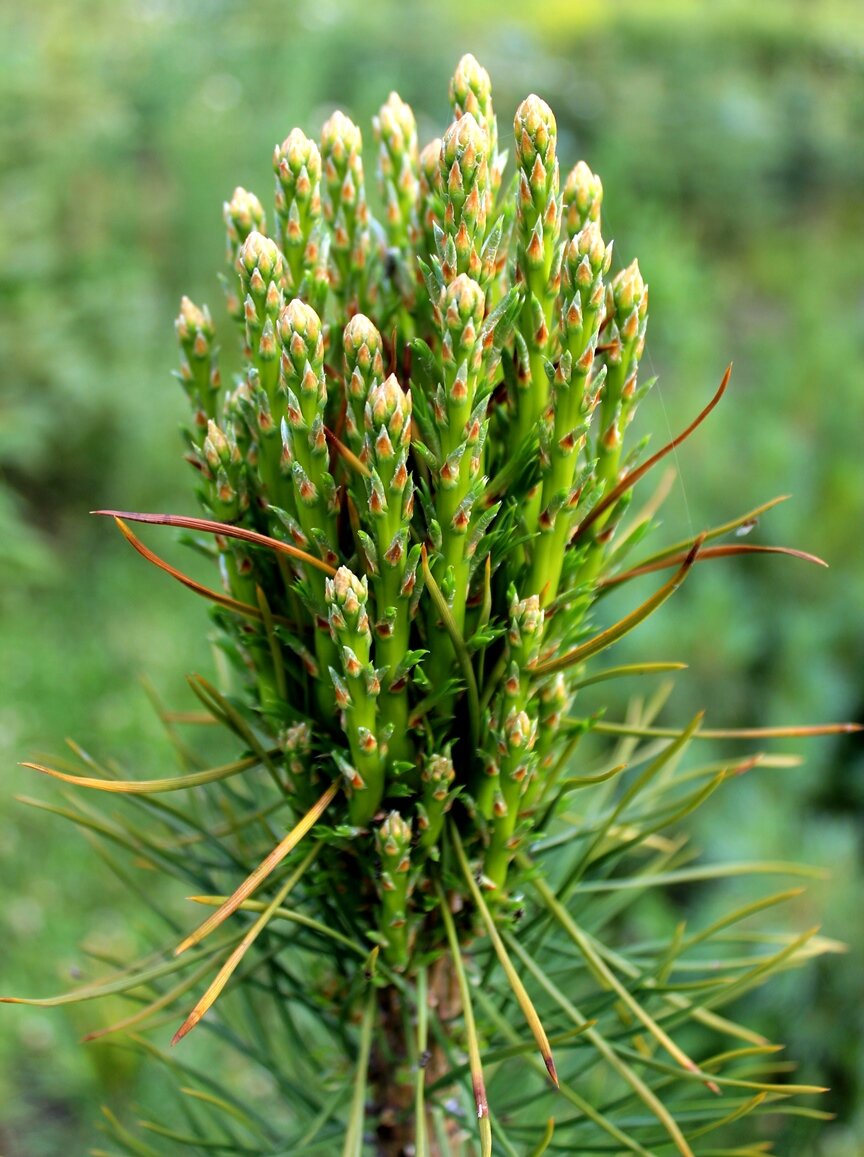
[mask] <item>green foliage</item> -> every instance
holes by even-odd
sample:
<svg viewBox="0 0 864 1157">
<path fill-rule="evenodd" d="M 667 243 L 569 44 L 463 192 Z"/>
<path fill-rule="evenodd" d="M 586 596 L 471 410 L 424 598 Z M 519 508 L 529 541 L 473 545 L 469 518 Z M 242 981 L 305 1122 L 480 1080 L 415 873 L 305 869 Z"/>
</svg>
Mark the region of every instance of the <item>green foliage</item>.
<svg viewBox="0 0 864 1157">
<path fill-rule="evenodd" d="M 39 805 L 74 822 L 99 843 L 111 868 L 167 922 L 167 939 L 144 959 L 56 999 L 4 999 L 42 1007 L 126 994 L 138 1007 L 93 1036 L 124 1033 L 172 1071 L 176 1116 L 139 1122 L 149 1140 L 108 1111 L 105 1130 L 122 1151 L 333 1152 L 470 1152 L 469 1119 L 478 1119 L 480 1151 L 676 1151 L 681 1154 L 752 1153 L 752 1117 L 822 1114 L 786 1100 L 819 1090 L 790 1083 L 767 1038 L 716 1012 L 781 970 L 839 946 L 820 937 L 759 931 L 749 918 L 795 894 L 785 892 L 740 905 L 712 922 L 635 937 L 632 904 L 673 883 L 805 871 L 786 861 L 698 866 L 679 825 L 731 778 L 789 761 L 760 752 L 685 766 L 691 741 L 829 733 L 834 727 L 742 732 L 654 728 L 665 689 L 615 723 L 582 705 L 583 688 L 627 676 L 652 676 L 678 664 L 645 662 L 597 670 L 595 657 L 643 624 L 681 585 L 696 562 L 778 547 L 704 544 L 750 522 L 748 515 L 639 560 L 629 555 L 652 529 L 660 496 L 632 515 L 633 488 L 708 417 L 730 378 L 682 434 L 648 458 L 626 432 L 652 381 L 639 381 L 649 297 L 636 261 L 614 272 L 601 221 L 602 186 L 583 162 L 560 182 L 555 115 L 536 95 L 521 102 L 515 117 L 516 180 L 506 185 L 488 75 L 470 55 L 460 61 L 449 90 L 454 117 L 439 143 L 419 153 L 411 110 L 393 95 L 377 118 L 384 225 L 373 219 L 366 198 L 360 129 L 339 111 L 324 124 L 320 149 L 296 129 L 276 151 L 277 238 L 268 237 L 260 201 L 239 187 L 227 206 L 226 324 L 238 333 L 242 371 L 224 388 L 212 312 L 184 298 L 176 325 L 191 420 L 184 434 L 205 518 L 112 512 L 128 541 L 145 557 L 214 603 L 221 677 L 190 676 L 200 712 L 162 715 L 188 772 L 155 783 L 122 776 L 114 765 L 29 766 L 75 786 L 122 797 L 116 808 L 98 809 L 75 793 L 66 805 Z M 264 1107 L 139 1036 L 187 1005 L 208 979 L 173 1043 L 199 1025 L 276 1088 Z M 221 593 L 161 561 L 129 529 L 130 520 L 182 526 L 221 573 Z M 212 913 L 187 935 L 134 877 L 141 869 L 183 882 Z M 207 769 L 176 732 L 180 724 L 214 725 L 234 737 L 231 760 Z M 657 569 L 674 572 L 647 598 L 604 626 L 604 595 Z M 543 1058 L 538 1069 L 520 1026 L 524 1017 Z M 617 742 L 581 758 L 590 738 L 606 736 Z M 117 847 L 133 857 L 133 871 L 114 858 Z M 157 798 L 179 790 L 183 804 Z"/>
</svg>

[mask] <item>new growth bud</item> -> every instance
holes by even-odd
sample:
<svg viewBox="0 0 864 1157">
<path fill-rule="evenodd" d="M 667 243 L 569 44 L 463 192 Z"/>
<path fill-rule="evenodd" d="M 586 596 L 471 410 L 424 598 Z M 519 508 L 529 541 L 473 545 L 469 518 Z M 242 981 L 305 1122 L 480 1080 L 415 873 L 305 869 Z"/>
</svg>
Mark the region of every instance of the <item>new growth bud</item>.
<svg viewBox="0 0 864 1157">
<path fill-rule="evenodd" d="M 391 811 L 376 832 L 376 841 L 380 856 L 397 872 L 404 872 L 408 870 L 407 856 L 409 854 L 412 836 L 411 824 L 407 821 L 396 811 Z"/>
<path fill-rule="evenodd" d="M 444 206 L 442 191 L 441 168 L 442 138 L 435 138 L 422 149 L 418 158 L 419 181 L 417 215 L 411 240 L 425 259 L 435 253 L 435 227 L 443 228 Z M 418 269 L 418 278 L 422 284 L 422 276 Z"/>
<path fill-rule="evenodd" d="M 514 120 L 514 128 L 516 164 L 531 176 L 538 161 L 543 166 L 544 174 L 550 171 L 555 158 L 555 147 L 557 136 L 557 125 L 553 112 L 547 103 L 539 97 L 533 94 L 525 98 L 517 109 Z"/>
<path fill-rule="evenodd" d="M 208 504 L 218 520 L 225 522 L 235 522 L 248 506 L 245 475 L 242 459 L 230 426 L 226 434 L 211 418 L 207 426 L 207 433 L 202 446 L 203 466 Z"/>
<path fill-rule="evenodd" d="M 282 285 L 284 270 L 284 262 L 281 252 L 275 242 L 256 231 L 251 231 L 238 250 L 235 266 L 240 279 L 240 293 L 244 311 L 248 356 L 258 372 L 272 410 L 274 403 L 274 392 L 278 370 L 273 332 L 282 304 Z"/>
<path fill-rule="evenodd" d="M 181 301 L 180 311 L 175 323 L 175 328 L 184 351 L 202 353 L 201 349 L 196 350 L 196 346 L 203 340 L 209 348 L 215 333 L 208 307 L 198 308 L 188 297 L 182 296 Z"/>
<path fill-rule="evenodd" d="M 283 270 L 282 255 L 276 243 L 259 232 L 252 230 L 244 240 L 237 254 L 236 268 L 247 291 L 262 292 L 271 281 L 281 282 Z"/>
<path fill-rule="evenodd" d="M 458 120 L 468 112 L 480 123 L 484 124 L 492 112 L 491 81 L 488 73 L 471 53 L 462 56 L 450 81 L 449 92 L 450 103 Z"/>
<path fill-rule="evenodd" d="M 455 118 L 460 119 L 467 114 L 471 114 L 486 134 L 489 179 L 486 197 L 486 213 L 490 214 L 501 183 L 506 158 L 506 154 L 498 155 L 498 140 L 497 123 L 493 108 L 491 82 L 488 73 L 470 53 L 460 59 L 450 84 L 449 95 Z"/>
<path fill-rule="evenodd" d="M 510 396 L 515 419 L 511 430 L 512 449 L 515 453 L 537 429 L 547 409 L 549 386 L 546 364 L 553 348 L 551 341 L 555 307 L 560 281 L 560 247 L 561 209 L 559 165 L 556 154 L 557 126 L 552 110 L 541 97 L 531 94 L 519 105 L 514 118 L 515 155 L 517 166 L 516 219 L 516 280 L 523 293 L 520 328 L 525 356 L 521 359 L 524 372 L 517 376 Z M 526 511 L 526 527 L 532 531 L 536 528 L 538 512 L 536 497 Z"/>
<path fill-rule="evenodd" d="M 597 221 L 588 221 L 584 228 L 565 245 L 562 264 L 561 325 L 561 344 L 576 363 L 586 354 L 589 360 L 584 372 L 590 369 L 599 328 L 602 321 L 605 292 L 604 279 L 611 263 L 612 245 L 605 246 Z"/>
<path fill-rule="evenodd" d="M 316 144 L 295 126 L 281 145 L 275 146 L 273 163 L 279 186 L 288 198 L 299 198 L 303 204 L 313 204 L 320 181 L 322 169 L 320 152 Z"/>
<path fill-rule="evenodd" d="M 401 971 L 407 963 L 408 955 L 407 926 L 407 904 L 410 893 L 410 882 L 412 829 L 411 824 L 395 811 L 391 811 L 376 831 L 376 845 L 381 864 L 379 892 L 381 898 L 383 931 L 386 943 L 385 956 L 392 967 Z"/>
<path fill-rule="evenodd" d="M 324 585 L 331 635 L 341 657 L 341 675 L 331 669 L 331 674 L 356 775 L 351 802 L 352 823 L 365 824 L 371 820 L 380 802 L 384 785 L 383 751 L 377 737 L 377 698 L 380 688 L 370 654 L 371 636 L 368 612 L 368 582 L 365 577 L 361 580 L 343 565 Z"/>
<path fill-rule="evenodd" d="M 207 419 L 216 415 L 220 382 L 218 367 L 216 360 L 215 329 L 207 306 L 199 308 L 185 295 L 181 300 L 180 312 L 175 322 L 175 328 L 181 348 L 180 380 L 196 413 L 196 425 L 205 426 Z"/>
<path fill-rule="evenodd" d="M 508 638 L 513 652 L 518 650 L 520 659 L 523 663 L 531 660 L 541 639 L 544 620 L 544 612 L 540 605 L 539 596 L 534 594 L 525 599 L 517 600 L 515 594 L 511 606 L 511 622 Z"/>
<path fill-rule="evenodd" d="M 444 282 L 449 282 L 461 272 L 479 278 L 482 268 L 480 253 L 485 235 L 488 185 L 488 137 L 470 112 L 451 124 L 443 138 L 440 159 L 440 179 L 445 208 L 443 241 L 438 245 Z"/>
<path fill-rule="evenodd" d="M 433 754 L 428 759 L 421 775 L 423 787 L 423 801 L 420 826 L 421 830 L 420 844 L 425 847 L 432 847 L 437 844 L 443 824 L 444 816 L 450 809 L 454 796 L 452 788 L 456 775 L 452 760 L 449 755 Z"/>
<path fill-rule="evenodd" d="M 606 301 L 607 313 L 611 314 L 610 334 L 608 342 L 607 362 L 611 373 L 607 379 L 606 394 L 615 389 L 615 383 L 620 377 L 619 392 L 625 402 L 632 397 L 635 387 L 635 373 L 642 353 L 647 322 L 648 292 L 639 268 L 638 261 L 634 260 L 630 265 L 618 273 L 607 288 Z"/>
<path fill-rule="evenodd" d="M 556 155 L 557 125 L 551 109 L 541 98 L 531 94 L 517 109 L 514 126 L 516 160 L 519 171 L 519 190 L 517 196 L 517 217 L 519 229 L 519 255 L 520 268 L 530 290 L 541 301 L 549 292 L 547 288 L 560 231 L 561 207 L 559 196 L 559 169 Z"/>
<path fill-rule="evenodd" d="M 341 565 L 333 578 L 326 580 L 326 592 L 328 601 L 331 605 L 331 626 L 333 621 L 332 616 L 336 613 L 336 634 L 346 630 L 368 636 L 368 617 L 364 621 L 365 607 L 368 597 L 368 582 L 365 577 L 361 580 L 346 567 Z"/>
<path fill-rule="evenodd" d="M 304 280 L 314 268 L 320 252 L 320 227 L 322 214 L 321 191 L 322 161 L 317 145 L 298 128 L 294 128 L 289 135 L 274 151 L 273 164 L 276 175 L 276 209 L 279 220 L 282 246 L 287 259 L 289 288 L 295 293 L 299 293 Z"/>
<path fill-rule="evenodd" d="M 300 298 L 293 298 L 282 311 L 279 318 L 279 335 L 286 353 L 294 365 L 296 372 L 300 373 L 300 364 L 310 360 L 315 365 L 323 360 L 323 330 L 320 318 L 314 309 Z"/>
<path fill-rule="evenodd" d="M 357 313 L 351 319 L 343 331 L 343 376 L 346 399 L 346 431 L 349 445 L 356 454 L 363 457 L 364 435 L 364 418 L 367 398 L 372 387 L 383 378 L 384 371 L 382 339 L 378 330 L 367 316 Z"/>
<path fill-rule="evenodd" d="M 443 315 L 444 343 L 442 354 L 445 364 L 459 366 L 464 362 L 475 377 L 479 368 L 483 350 L 479 338 L 485 310 L 485 295 L 480 284 L 466 274 L 460 274 L 445 290 L 442 298 L 441 311 Z"/>
<path fill-rule="evenodd" d="M 335 111 L 322 128 L 321 149 L 325 190 L 323 206 L 325 220 L 330 228 L 333 288 L 350 313 L 356 312 L 365 288 L 365 272 L 371 244 L 368 228 L 369 211 L 366 201 L 362 157 L 362 136 L 359 128 L 342 111 Z"/>
<path fill-rule="evenodd" d="M 392 92 L 372 122 L 378 145 L 378 175 L 385 206 L 385 225 L 390 243 L 394 247 L 404 246 L 408 241 L 412 221 L 416 218 L 419 189 L 419 165 L 416 123 L 413 111 L 396 92 Z"/>
<path fill-rule="evenodd" d="M 266 233 L 266 216 L 262 204 L 254 194 L 238 186 L 234 191 L 231 199 L 223 204 L 223 217 L 226 225 L 227 243 L 227 260 L 233 264 L 240 246 L 253 231 L 261 233 Z"/>
<path fill-rule="evenodd" d="M 385 428 L 392 446 L 401 448 L 407 445 L 410 439 L 411 405 L 410 395 L 403 390 L 395 375 L 391 374 L 381 383 L 373 386 L 369 394 L 366 411 L 368 429 L 373 433 L 380 428 Z"/>
<path fill-rule="evenodd" d="M 565 228 L 568 237 L 575 237 L 589 221 L 596 222 L 599 229 L 603 194 L 603 188 L 600 178 L 594 174 L 584 161 L 579 161 L 568 175 L 564 185 L 563 198 Z"/>
</svg>

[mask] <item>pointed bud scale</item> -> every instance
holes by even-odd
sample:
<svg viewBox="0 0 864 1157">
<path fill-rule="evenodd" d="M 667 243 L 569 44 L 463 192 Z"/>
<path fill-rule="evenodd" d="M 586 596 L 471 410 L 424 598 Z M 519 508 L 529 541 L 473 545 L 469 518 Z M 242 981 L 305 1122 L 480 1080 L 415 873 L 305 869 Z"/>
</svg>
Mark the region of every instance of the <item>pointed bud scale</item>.
<svg viewBox="0 0 864 1157">
<path fill-rule="evenodd" d="M 258 346 L 258 355 L 260 360 L 274 360 L 278 355 L 278 350 L 275 331 L 272 318 L 268 316 L 264 324 Z"/>
<path fill-rule="evenodd" d="M 383 555 L 384 560 L 392 567 L 399 567 L 406 555 L 407 531 L 403 529 L 397 532 L 388 548 Z"/>
<path fill-rule="evenodd" d="M 352 706 L 353 701 L 345 683 L 335 670 L 331 667 L 329 670 L 330 677 L 334 688 L 336 706 L 343 711 Z"/>
<path fill-rule="evenodd" d="M 388 513 L 389 507 L 383 483 L 377 471 L 373 471 L 368 483 L 369 498 L 368 505 L 370 515 L 375 519 Z"/>
<path fill-rule="evenodd" d="M 350 678 L 358 678 L 362 672 L 363 668 L 361 663 L 353 649 L 347 646 L 342 646 L 342 661 L 345 674 Z"/>
<path fill-rule="evenodd" d="M 357 727 L 357 739 L 360 750 L 366 755 L 370 755 L 374 753 L 378 750 L 378 742 L 376 737 L 370 729 L 362 726 Z"/>
<path fill-rule="evenodd" d="M 504 681 L 503 686 L 505 694 L 511 698 L 515 698 L 520 694 L 521 688 L 521 682 L 519 674 L 519 669 L 517 663 L 511 663 L 509 673 Z"/>
<path fill-rule="evenodd" d="M 315 484 L 309 477 L 300 462 L 293 460 L 292 471 L 298 496 L 302 504 L 307 507 L 313 507 L 317 505 L 319 498 L 319 491 Z"/>
<path fill-rule="evenodd" d="M 545 254 L 543 239 L 543 231 L 542 218 L 538 217 L 525 250 L 526 264 L 529 269 L 542 270 L 544 266 Z"/>
</svg>

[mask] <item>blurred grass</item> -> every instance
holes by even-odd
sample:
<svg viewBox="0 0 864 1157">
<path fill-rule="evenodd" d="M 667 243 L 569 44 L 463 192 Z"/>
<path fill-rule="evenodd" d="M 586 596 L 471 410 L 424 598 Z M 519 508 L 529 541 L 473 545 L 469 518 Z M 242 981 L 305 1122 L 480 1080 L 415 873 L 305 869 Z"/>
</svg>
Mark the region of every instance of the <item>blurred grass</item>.
<svg viewBox="0 0 864 1157">
<path fill-rule="evenodd" d="M 717 725 L 864 718 L 861 402 L 864 343 L 864 18 L 853 0 L 573 3 L 557 0 L 529 10 L 511 3 L 334 3 L 169 3 L 164 0 L 47 0 L 0 11 L 0 357 L 5 371 L 0 403 L 0 740 L 6 802 L 17 792 L 57 799 L 14 762 L 60 746 L 66 734 L 144 775 L 164 773 L 173 758 L 136 680 L 146 674 L 168 701 L 183 703 L 185 671 L 209 667 L 204 606 L 147 569 L 89 509 L 104 506 L 191 510 L 190 480 L 174 435 L 184 404 L 169 376 L 176 360 L 171 323 L 181 291 L 220 307 L 221 201 L 240 183 L 271 201 L 271 148 L 295 122 L 314 132 L 336 103 L 365 125 L 392 86 L 416 107 L 424 140 L 444 125 L 446 80 L 460 53 L 471 49 L 492 72 L 502 139 L 518 99 L 533 89 L 548 99 L 558 115 L 563 164 L 583 156 L 604 178 L 606 233 L 615 237 L 620 262 L 637 255 L 653 292 L 648 364 L 661 378 L 645 407 L 657 441 L 700 410 L 730 359 L 736 364 L 730 398 L 676 461 L 681 476 L 663 516 L 671 539 L 725 519 L 780 491 L 795 493 L 753 536 L 810 550 L 832 562 L 829 574 L 789 560 L 730 560 L 700 569 L 678 598 L 633 641 L 634 654 L 685 659 L 692 665 L 666 712 L 680 719 L 703 705 Z M 861 989 L 862 746 L 819 741 L 802 770 L 745 777 L 716 801 L 697 839 L 711 856 L 796 856 L 832 867 L 831 882 L 812 888 L 792 915 L 799 927 L 822 918 L 826 934 L 850 939 L 853 953 L 793 976 L 752 1001 L 751 1018 L 789 1043 L 806 1079 L 824 1079 L 839 1121 L 817 1137 L 800 1121 L 779 1142 L 782 1153 L 852 1157 L 864 1128 Z M 15 806 L 0 831 L 0 877 L 3 881 L 1 989 L 39 995 L 62 989 L 72 967 L 90 967 L 79 945 L 125 953 L 148 929 L 77 836 L 56 819 Z M 93 1054 L 74 1044 L 84 1025 L 59 1013 L 6 1008 L 0 1049 L 0 1150 L 8 1157 L 83 1151 L 102 1101 L 138 1095 L 133 1065 L 118 1050 Z"/>
</svg>

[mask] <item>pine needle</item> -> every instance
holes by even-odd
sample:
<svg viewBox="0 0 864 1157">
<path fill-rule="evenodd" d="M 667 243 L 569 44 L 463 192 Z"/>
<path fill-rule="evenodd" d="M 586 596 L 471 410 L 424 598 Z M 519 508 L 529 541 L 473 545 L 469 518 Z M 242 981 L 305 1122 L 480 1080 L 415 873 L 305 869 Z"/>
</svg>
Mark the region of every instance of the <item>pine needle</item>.
<svg viewBox="0 0 864 1157">
<path fill-rule="evenodd" d="M 130 794 L 150 794 L 171 792 L 188 789 L 223 780 L 259 766 L 261 761 L 258 755 L 244 758 L 222 766 L 171 778 L 148 780 L 119 780 L 97 779 L 64 772 L 34 762 L 25 762 L 19 765 L 80 787 L 84 787 L 111 793 Z"/>
<path fill-rule="evenodd" d="M 366 1087 L 376 1007 L 376 991 L 374 986 L 370 986 L 366 1002 L 361 1028 L 359 1053 L 356 1067 L 354 1087 L 345 1141 L 342 1153 L 344 1157 L 362 1157 L 365 1116 Z"/>
<path fill-rule="evenodd" d="M 245 603 L 203 585 L 171 565 L 146 546 L 131 530 L 120 517 L 115 516 L 114 521 L 130 545 L 149 562 L 169 575 L 188 589 L 225 609 L 258 621 L 262 621 L 261 611 L 253 605 Z M 286 626 L 292 626 L 292 621 L 279 615 L 275 620 Z"/>
<path fill-rule="evenodd" d="M 335 569 L 324 561 L 286 542 L 231 524 L 208 519 L 167 514 L 145 513 L 111 510 L 94 510 L 91 514 L 110 517 L 116 521 L 125 520 L 190 529 L 236 539 L 252 543 L 289 556 L 331 576 L 335 574 Z"/>
<path fill-rule="evenodd" d="M 295 871 L 277 892 L 273 899 L 254 922 L 231 953 L 204 994 L 187 1017 L 172 1039 L 171 1044 L 175 1045 L 196 1026 L 218 997 L 254 942 L 270 921 L 274 914 L 317 857 L 322 847 L 318 844 L 312 848 Z"/>
<path fill-rule="evenodd" d="M 450 825 L 450 833 L 456 855 L 475 904 L 480 914 L 500 963 L 519 1005 L 534 1036 L 550 1078 L 555 1086 L 560 1085 L 548 1038 L 535 1008 L 521 980 L 513 966 L 503 941 L 472 873 L 455 825 Z"/>
<path fill-rule="evenodd" d="M 700 1069 L 668 1035 L 611 970 L 595 950 L 586 934 L 582 931 L 542 878 L 534 876 L 531 883 L 552 915 L 567 933 L 583 957 L 589 969 L 605 989 L 612 990 L 666 1051 L 688 1072 L 699 1074 Z M 706 1075 L 705 1084 L 712 1092 L 719 1093 L 719 1089 L 713 1080 Z"/>
<path fill-rule="evenodd" d="M 702 542 L 700 537 L 691 549 L 682 565 L 668 582 L 632 612 L 590 640 L 555 658 L 534 665 L 531 669 L 532 676 L 536 678 L 556 673 L 578 664 L 599 653 L 626 635 L 647 618 L 678 590 L 696 561 Z"/>
<path fill-rule="evenodd" d="M 336 780 L 323 794 L 318 801 L 225 902 L 175 949 L 175 955 L 179 955 L 202 940 L 234 912 L 260 885 L 315 825 L 338 792 L 340 785 Z"/>
<path fill-rule="evenodd" d="M 470 992 L 454 923 L 443 888 L 438 883 L 437 888 L 441 910 L 451 954 L 451 958 L 459 990 L 469 1056 L 473 1095 L 476 1108 L 481 1147 L 481 1157 L 491 1157 L 492 1149 L 491 1127 L 486 1089 Z"/>
</svg>

